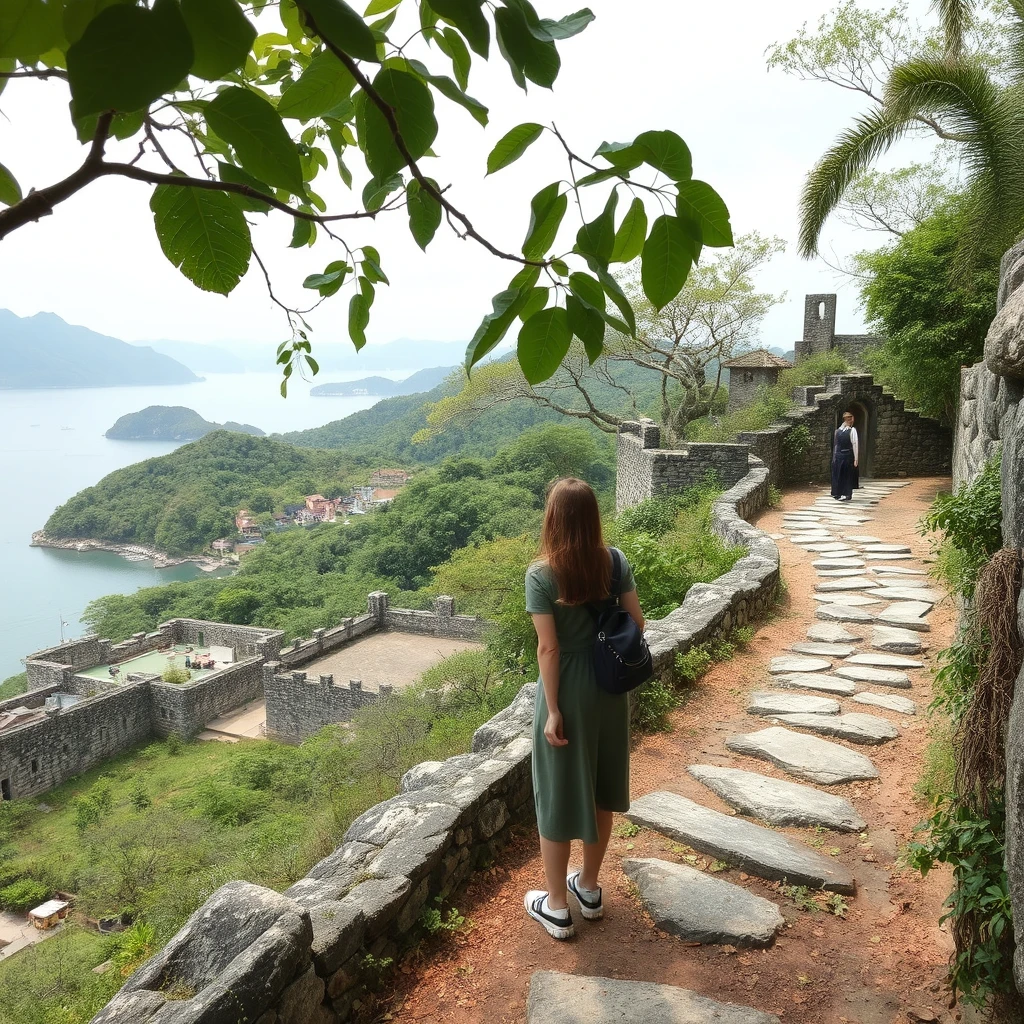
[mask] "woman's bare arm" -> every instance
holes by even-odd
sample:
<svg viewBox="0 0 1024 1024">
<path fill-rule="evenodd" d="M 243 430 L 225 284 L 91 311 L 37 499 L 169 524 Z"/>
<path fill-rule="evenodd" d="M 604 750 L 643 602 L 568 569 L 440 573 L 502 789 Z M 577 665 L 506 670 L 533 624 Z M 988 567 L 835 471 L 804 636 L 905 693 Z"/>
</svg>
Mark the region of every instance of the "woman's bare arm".
<svg viewBox="0 0 1024 1024">
<path fill-rule="evenodd" d="M 636 590 L 631 591 L 620 595 L 620 602 L 622 606 L 629 614 L 641 632 L 643 632 L 645 625 L 645 619 L 638 598 Z"/>
<path fill-rule="evenodd" d="M 564 736 L 562 717 L 558 703 L 559 689 L 560 649 L 553 614 L 533 614 L 532 617 L 538 638 L 537 657 L 548 713 L 548 717 L 544 731 L 547 741 L 553 746 L 564 746 L 568 742 Z"/>
</svg>

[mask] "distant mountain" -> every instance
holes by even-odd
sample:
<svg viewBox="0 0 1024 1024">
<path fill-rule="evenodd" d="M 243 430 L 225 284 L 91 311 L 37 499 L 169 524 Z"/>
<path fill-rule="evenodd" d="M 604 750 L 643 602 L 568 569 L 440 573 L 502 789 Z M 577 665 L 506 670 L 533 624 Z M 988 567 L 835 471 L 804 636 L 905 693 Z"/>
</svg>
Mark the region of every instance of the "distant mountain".
<svg viewBox="0 0 1024 1024">
<path fill-rule="evenodd" d="M 9 310 L 0 309 L 0 389 L 112 387 L 160 384 L 185 384 L 201 380 L 190 369 L 166 355 L 99 334 L 80 326 L 70 325 L 52 313 L 41 313 L 22 319 Z"/>
<path fill-rule="evenodd" d="M 430 391 L 459 367 L 451 366 L 420 370 L 400 382 L 377 376 L 373 376 L 350 382 L 327 383 L 315 386 L 310 391 L 310 396 L 324 396 L 329 397 L 358 395 L 380 397 L 403 396 Z"/>
<path fill-rule="evenodd" d="M 226 373 L 237 373 L 245 368 L 237 355 L 221 347 L 199 343 L 168 340 L 160 340 L 148 343 L 149 347 L 180 362 L 195 372 Z M 146 343 L 135 343 L 141 347 Z"/>
<path fill-rule="evenodd" d="M 216 430 L 222 430 L 258 436 L 265 436 L 265 432 L 255 426 L 229 421 L 223 424 L 207 421 L 194 411 L 185 407 L 151 406 L 137 412 L 121 416 L 105 434 L 109 439 L 132 440 L 189 441 L 198 439 Z"/>
</svg>

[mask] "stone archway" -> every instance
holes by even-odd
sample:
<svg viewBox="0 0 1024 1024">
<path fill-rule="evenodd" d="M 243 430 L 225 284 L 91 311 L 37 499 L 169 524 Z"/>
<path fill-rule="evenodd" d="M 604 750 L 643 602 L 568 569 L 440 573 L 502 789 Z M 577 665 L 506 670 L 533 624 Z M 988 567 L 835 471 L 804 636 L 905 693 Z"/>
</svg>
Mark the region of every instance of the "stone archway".
<svg viewBox="0 0 1024 1024">
<path fill-rule="evenodd" d="M 836 412 L 836 429 L 842 422 L 842 417 L 845 412 L 851 412 L 854 417 L 854 425 L 858 432 L 859 450 L 859 474 L 861 478 L 871 477 L 873 473 L 877 428 L 875 413 L 873 407 L 859 400 L 850 400 Z"/>
</svg>

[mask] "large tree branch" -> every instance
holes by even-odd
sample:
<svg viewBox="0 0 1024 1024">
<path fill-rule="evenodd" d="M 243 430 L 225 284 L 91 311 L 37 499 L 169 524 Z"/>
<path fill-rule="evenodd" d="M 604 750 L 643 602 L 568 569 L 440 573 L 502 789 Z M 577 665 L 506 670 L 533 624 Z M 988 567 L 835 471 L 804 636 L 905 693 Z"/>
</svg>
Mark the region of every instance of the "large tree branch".
<svg viewBox="0 0 1024 1024">
<path fill-rule="evenodd" d="M 0 71 L 0 79 L 32 78 L 43 79 L 56 78 L 68 80 L 68 74 L 63 69 L 20 69 L 16 71 L 6 72 Z"/>
</svg>

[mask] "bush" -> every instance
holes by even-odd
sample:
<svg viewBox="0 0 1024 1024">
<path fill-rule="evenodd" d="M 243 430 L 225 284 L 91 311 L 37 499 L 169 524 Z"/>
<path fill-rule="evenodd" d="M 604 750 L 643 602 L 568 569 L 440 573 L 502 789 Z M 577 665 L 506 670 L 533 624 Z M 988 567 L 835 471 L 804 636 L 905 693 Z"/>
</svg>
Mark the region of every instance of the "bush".
<svg viewBox="0 0 1024 1024">
<path fill-rule="evenodd" d="M 11 884 L 0 890 L 0 909 L 16 913 L 25 912 L 45 902 L 51 896 L 51 890 L 43 884 L 31 879 L 25 878 Z"/>
<path fill-rule="evenodd" d="M 182 684 L 191 680 L 191 671 L 185 668 L 172 667 L 165 669 L 161 676 L 163 682 L 175 684 Z"/>
<path fill-rule="evenodd" d="M 804 456 L 811 446 L 813 441 L 810 429 L 806 424 L 801 423 L 794 426 L 783 435 L 781 446 L 784 465 L 790 465 L 798 461 Z"/>
<path fill-rule="evenodd" d="M 177 733 L 170 733 L 165 741 L 166 750 L 169 755 L 174 756 L 178 755 L 182 752 L 185 742 L 181 735 Z"/>
<path fill-rule="evenodd" d="M 684 685 L 691 685 L 707 672 L 714 661 L 709 644 L 695 646 L 684 652 L 677 653 L 675 659 L 675 671 L 677 680 Z"/>
<path fill-rule="evenodd" d="M 633 713 L 635 724 L 640 731 L 647 732 L 669 731 L 668 715 L 681 703 L 680 695 L 671 687 L 658 678 L 654 678 L 636 690 L 633 699 Z"/>
<path fill-rule="evenodd" d="M 98 803 L 89 795 L 85 795 L 76 799 L 73 803 L 75 817 L 74 818 L 75 825 L 79 833 L 83 833 L 91 827 L 97 825 L 103 818 L 104 812 Z"/>
<path fill-rule="evenodd" d="M 136 781 L 129 798 L 130 802 L 134 809 L 141 812 L 152 806 L 152 800 L 140 781 Z"/>
<path fill-rule="evenodd" d="M 222 825 L 229 826 L 237 826 L 254 820 L 262 814 L 268 805 L 265 795 L 243 787 L 213 780 L 207 780 L 199 786 L 197 796 L 198 809 L 206 817 Z"/>
</svg>

